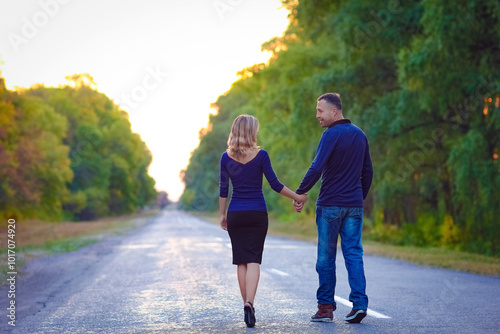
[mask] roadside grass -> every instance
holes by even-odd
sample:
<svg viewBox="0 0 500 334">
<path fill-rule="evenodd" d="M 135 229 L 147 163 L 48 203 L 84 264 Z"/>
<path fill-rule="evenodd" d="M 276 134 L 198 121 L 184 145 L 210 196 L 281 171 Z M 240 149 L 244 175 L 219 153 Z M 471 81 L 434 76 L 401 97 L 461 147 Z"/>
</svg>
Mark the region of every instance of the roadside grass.
<svg viewBox="0 0 500 334">
<path fill-rule="evenodd" d="M 492 257 L 484 255 L 452 250 L 445 247 L 427 247 L 405 246 L 390 245 L 370 240 L 363 240 L 364 249 L 367 254 L 382 256 L 412 262 L 421 265 L 449 269 L 490 276 L 500 276 L 500 258 L 496 257 Z"/>
<path fill-rule="evenodd" d="M 75 251 L 85 246 L 96 243 L 110 236 L 122 235 L 132 229 L 144 225 L 148 220 L 148 218 L 158 215 L 159 210 L 151 210 L 131 215 L 99 219 L 95 221 L 75 222 L 46 222 L 37 220 L 17 221 L 15 225 L 16 226 L 14 239 L 16 247 L 13 249 L 15 252 L 15 265 L 17 273 L 22 275 L 22 267 L 32 260 L 43 257 Z M 7 245 L 7 222 L 2 222 L 0 229 L 0 255 L 4 261 L 4 265 L 1 266 L 0 275 L 1 284 L 4 284 L 6 276 L 9 271 L 7 265 L 7 254 L 8 250 Z"/>
<path fill-rule="evenodd" d="M 427 247 L 403 246 L 387 244 L 363 238 L 364 253 L 368 255 L 375 255 L 412 262 L 420 265 L 454 270 L 492 276 L 500 276 L 500 258 L 465 252 L 449 249 L 445 247 Z M 288 219 L 285 220 L 274 217 L 269 217 L 269 235 L 289 237 L 294 239 L 316 243 L 317 239 L 316 225 L 313 217 L 303 215 L 294 220 Z M 187 212 L 191 214 L 217 224 L 219 223 L 217 212 Z"/>
</svg>

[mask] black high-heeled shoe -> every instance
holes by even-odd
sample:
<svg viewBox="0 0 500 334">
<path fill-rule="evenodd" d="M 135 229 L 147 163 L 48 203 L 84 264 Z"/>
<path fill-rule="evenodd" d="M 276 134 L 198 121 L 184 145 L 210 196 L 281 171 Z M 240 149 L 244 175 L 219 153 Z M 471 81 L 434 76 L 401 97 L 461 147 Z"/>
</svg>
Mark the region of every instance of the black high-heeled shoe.
<svg viewBox="0 0 500 334">
<path fill-rule="evenodd" d="M 254 327 L 256 322 L 255 315 L 255 310 L 251 302 L 247 302 L 246 304 L 251 304 L 249 305 L 245 305 L 244 308 L 244 314 L 245 312 L 244 320 L 248 328 L 249 327 Z"/>
</svg>

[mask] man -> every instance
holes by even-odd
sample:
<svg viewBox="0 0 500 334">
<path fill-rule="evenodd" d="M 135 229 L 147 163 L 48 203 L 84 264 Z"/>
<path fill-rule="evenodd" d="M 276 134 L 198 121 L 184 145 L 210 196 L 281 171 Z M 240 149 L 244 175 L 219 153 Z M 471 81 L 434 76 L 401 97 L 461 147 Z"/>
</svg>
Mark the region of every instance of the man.
<svg viewBox="0 0 500 334">
<path fill-rule="evenodd" d="M 317 291 L 318 312 L 310 318 L 314 322 L 320 321 L 325 322 L 333 320 L 333 312 L 336 308 L 335 295 L 336 278 L 335 265 L 338 235 L 341 235 L 341 246 L 348 274 L 348 278 L 351 291 L 349 299 L 353 304 L 353 310 L 343 319 L 352 323 L 358 323 L 366 316 L 368 301 L 365 291 L 366 285 L 362 256 L 363 252 L 361 238 L 363 219 L 363 201 L 367 195 L 371 184 L 373 173 L 367 138 L 362 130 L 343 117 L 340 95 L 336 93 L 328 93 L 318 97 L 316 117 L 323 128 L 327 128 L 322 135 L 315 158 L 296 192 L 300 194 L 307 193 L 322 176 L 320 192 L 317 202 L 316 217 L 318 236 L 318 255 L 316 267 L 319 278 L 319 287 Z M 299 212 L 303 209 L 303 203 L 294 202 L 295 209 Z"/>
</svg>

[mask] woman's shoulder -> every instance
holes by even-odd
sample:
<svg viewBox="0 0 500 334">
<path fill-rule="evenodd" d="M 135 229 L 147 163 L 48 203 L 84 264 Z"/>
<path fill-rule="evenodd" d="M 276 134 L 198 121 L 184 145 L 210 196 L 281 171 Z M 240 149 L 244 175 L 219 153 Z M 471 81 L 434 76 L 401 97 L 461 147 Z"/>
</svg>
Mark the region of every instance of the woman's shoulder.
<svg viewBox="0 0 500 334">
<path fill-rule="evenodd" d="M 263 149 L 260 149 L 257 155 L 258 156 L 260 161 L 263 162 L 269 160 L 270 160 L 270 159 L 269 155 L 267 151 Z"/>
<path fill-rule="evenodd" d="M 265 150 L 261 148 L 259 148 L 257 153 L 256 156 L 257 157 L 263 158 L 264 157 L 268 156 L 268 152 Z"/>
</svg>

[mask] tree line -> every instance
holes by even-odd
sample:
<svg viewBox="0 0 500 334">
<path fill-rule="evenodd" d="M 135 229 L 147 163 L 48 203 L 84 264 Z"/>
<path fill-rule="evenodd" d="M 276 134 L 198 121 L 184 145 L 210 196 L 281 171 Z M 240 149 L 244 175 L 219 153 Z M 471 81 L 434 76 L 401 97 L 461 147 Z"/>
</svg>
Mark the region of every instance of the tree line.
<svg viewBox="0 0 500 334">
<path fill-rule="evenodd" d="M 280 181 L 291 187 L 297 187 L 312 161 L 322 131 L 315 118 L 316 97 L 326 92 L 339 92 L 343 100 L 344 115 L 362 128 L 368 136 L 374 168 L 374 180 L 369 196 L 365 202 L 365 213 L 370 233 L 377 238 L 403 244 L 445 246 L 492 255 L 500 255 L 500 111 L 500 6 L 498 1 L 399 1 L 395 0 L 311 1 L 282 0 L 283 5 L 289 10 L 289 25 L 285 33 L 262 44 L 262 49 L 273 54 L 268 63 L 254 65 L 240 71 L 238 81 L 212 105 L 217 113 L 210 116 L 209 127 L 200 131 L 200 145 L 192 154 L 189 165 L 181 174 L 186 187 L 181 199 L 184 208 L 194 210 L 215 210 L 217 206 L 219 158 L 224 150 L 233 119 L 240 114 L 252 114 L 260 120 L 259 144 L 270 153 L 271 161 Z M 289 202 L 275 195 L 265 184 L 265 195 L 269 211 L 286 218 L 290 216 L 292 208 Z M 312 216 L 319 186 L 312 189 L 306 212 Z"/>
<path fill-rule="evenodd" d="M 138 134 L 132 132 L 127 113 L 114 104 L 107 96 L 94 89 L 95 81 L 87 74 L 77 74 L 66 78 L 73 84 L 56 88 L 37 85 L 27 89 L 7 90 L 4 79 L 0 77 L 0 214 L 4 219 L 17 218 L 16 220 L 30 218 L 54 221 L 67 220 L 91 220 L 101 217 L 131 213 L 156 201 L 155 181 L 148 174 L 148 167 L 152 160 L 151 152 Z"/>
</svg>

